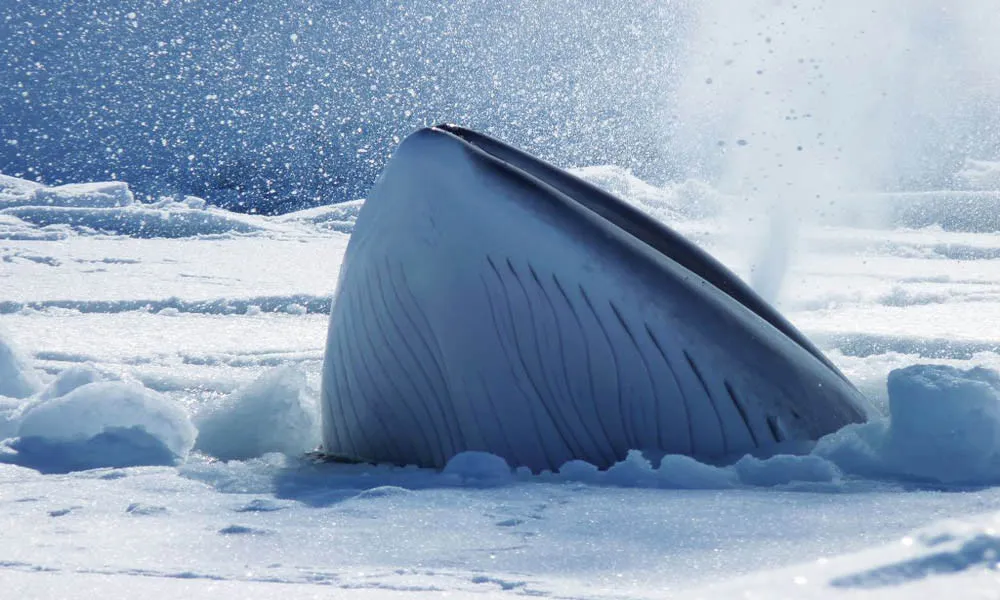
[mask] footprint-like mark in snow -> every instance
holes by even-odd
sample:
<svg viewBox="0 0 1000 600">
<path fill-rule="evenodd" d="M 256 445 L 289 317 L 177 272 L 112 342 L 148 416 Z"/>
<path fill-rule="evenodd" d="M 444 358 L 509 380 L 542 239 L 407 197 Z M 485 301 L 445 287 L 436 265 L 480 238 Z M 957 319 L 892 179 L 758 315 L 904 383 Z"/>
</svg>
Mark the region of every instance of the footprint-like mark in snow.
<svg viewBox="0 0 1000 600">
<path fill-rule="evenodd" d="M 494 524 L 498 527 L 514 527 L 522 524 L 525 522 L 523 519 L 513 518 L 503 520 Z"/>
<path fill-rule="evenodd" d="M 475 576 L 471 578 L 471 582 L 477 584 L 497 584 L 502 590 L 507 591 L 526 587 L 528 582 L 522 581 L 514 581 L 501 579 L 496 577 L 484 576 Z"/>
<path fill-rule="evenodd" d="M 272 535 L 276 532 L 270 530 L 254 528 L 245 526 L 237 525 L 233 524 L 218 530 L 219 535 Z"/>
<path fill-rule="evenodd" d="M 355 499 L 394 498 L 412 495 L 414 493 L 411 490 L 396 486 L 389 485 L 385 486 L 381 486 L 362 491 L 353 498 Z"/>
<path fill-rule="evenodd" d="M 287 509 L 288 506 L 270 499 L 255 499 L 240 507 L 234 509 L 234 512 L 241 513 L 256 513 L 273 512 Z"/>
<path fill-rule="evenodd" d="M 149 516 L 165 514 L 170 511 L 164 506 L 146 504 L 135 502 L 128 505 L 125 512 L 132 515 L 139 516 Z"/>
</svg>

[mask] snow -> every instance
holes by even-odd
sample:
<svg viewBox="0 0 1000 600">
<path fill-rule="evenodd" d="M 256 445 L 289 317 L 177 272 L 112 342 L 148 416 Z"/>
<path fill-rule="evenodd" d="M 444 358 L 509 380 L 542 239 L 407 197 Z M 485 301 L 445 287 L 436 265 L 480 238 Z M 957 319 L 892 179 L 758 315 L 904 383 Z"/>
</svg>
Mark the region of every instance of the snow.
<svg viewBox="0 0 1000 600">
<path fill-rule="evenodd" d="M 15 598 L 508 598 L 512 595 L 583 599 L 999 597 L 1000 424 L 1000 136 L 997 122 L 1000 13 L 993 2 L 829 1 L 472 3 L 426 2 L 321 3 L 199 2 L 4 0 L 0 25 L 0 504 L 0 596 Z M 362 199 L 400 139 L 418 126 L 450 121 L 484 130 L 613 191 L 709 250 L 769 297 L 881 409 L 882 417 L 775 456 L 746 456 L 729 465 L 634 452 L 607 472 L 578 461 L 535 476 L 477 452 L 455 457 L 444 470 L 314 461 L 314 405 L 332 294 Z"/>
<path fill-rule="evenodd" d="M 2 213 L 37 226 L 67 225 L 74 229 L 87 228 L 97 232 L 138 237 L 154 237 L 161 238 L 188 237 L 196 235 L 216 235 L 226 233 L 247 233 L 255 231 L 254 227 L 237 217 L 190 209 L 187 204 L 177 204 L 173 206 L 155 209 L 133 206 L 124 209 L 102 208 L 85 208 L 24 206 L 4 209 Z"/>
<path fill-rule="evenodd" d="M 439 594 L 495 596 L 513 593 L 580 598 L 727 598 L 742 594 L 827 598 L 871 593 L 889 597 L 995 590 L 998 581 L 988 562 L 996 545 L 998 459 L 1000 336 L 989 324 L 1000 303 L 1000 242 L 993 232 L 896 227 L 893 223 L 815 225 L 805 230 L 778 302 L 785 314 L 823 347 L 852 380 L 882 407 L 884 418 L 842 430 L 809 447 L 770 457 L 745 457 L 730 465 L 703 464 L 685 457 L 634 454 L 605 472 L 577 461 L 537 475 L 509 468 L 495 456 L 472 453 L 457 456 L 441 471 L 383 465 L 317 463 L 304 453 L 316 446 L 316 394 L 330 302 L 356 206 L 278 217 L 240 216 L 254 231 L 211 234 L 192 226 L 184 238 L 100 233 L 85 220 L 73 227 L 33 224 L 8 216 L 0 228 L 11 234 L 0 249 L 1 386 L 22 380 L 18 393 L 0 392 L 1 527 L 12 540 L 0 554 L 0 579 L 25 595 L 273 596 L 388 598 Z M 705 184 L 653 187 L 618 169 L 596 169 L 586 176 L 629 195 L 629 200 L 672 224 L 745 276 L 749 232 L 705 206 L 733 201 Z M 213 212 L 188 198 L 184 210 Z M 7 188 L 39 188 L 14 181 Z"/>
<path fill-rule="evenodd" d="M 32 368 L 25 360 L 21 354 L 11 343 L 6 340 L 4 335 L 0 331 L 0 397 L 6 396 L 12 398 L 24 398 L 31 395 L 40 387 L 40 383 Z"/>
<path fill-rule="evenodd" d="M 967 158 L 963 168 L 956 174 L 956 178 L 970 188 L 981 190 L 995 190 L 1000 189 L 1000 161 L 991 161 L 971 159 Z"/>
<path fill-rule="evenodd" d="M 7 176 L 0 176 L 0 218 L 6 218 L 11 229 L 5 236 L 12 238 L 27 224 L 44 230 L 62 227 L 61 232 L 72 231 L 94 232 L 143 238 L 178 238 L 236 233 L 250 233 L 259 231 L 267 225 L 240 215 L 206 206 L 204 199 L 191 196 L 175 199 L 168 196 L 155 202 L 137 203 L 127 183 L 114 181 L 83 184 L 69 184 L 51 187 Z"/>
</svg>

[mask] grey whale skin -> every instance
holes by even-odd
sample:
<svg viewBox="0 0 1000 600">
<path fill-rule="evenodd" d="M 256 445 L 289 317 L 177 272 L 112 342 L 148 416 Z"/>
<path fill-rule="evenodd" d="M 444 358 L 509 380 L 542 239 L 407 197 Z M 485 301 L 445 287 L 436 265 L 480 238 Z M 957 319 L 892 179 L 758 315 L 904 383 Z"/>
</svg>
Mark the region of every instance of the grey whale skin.
<svg viewBox="0 0 1000 600">
<path fill-rule="evenodd" d="M 584 181 L 487 136 L 451 125 L 415 131 L 402 142 L 363 206 L 347 248 L 332 306 L 322 377 L 323 453 L 340 459 L 440 467 L 462 450 L 488 451 L 531 470 L 554 469 L 575 458 L 605 468 L 624 458 L 630 449 L 716 459 L 758 453 L 817 438 L 873 414 L 866 400 L 816 347 L 720 263 L 665 226 Z"/>
</svg>

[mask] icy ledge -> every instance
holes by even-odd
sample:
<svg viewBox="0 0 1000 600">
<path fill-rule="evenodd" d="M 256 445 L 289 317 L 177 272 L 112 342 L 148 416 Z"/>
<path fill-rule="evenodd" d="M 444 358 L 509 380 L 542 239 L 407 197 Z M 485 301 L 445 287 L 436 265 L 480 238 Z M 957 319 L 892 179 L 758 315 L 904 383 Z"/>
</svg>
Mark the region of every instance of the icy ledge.
<svg viewBox="0 0 1000 600">
<path fill-rule="evenodd" d="M 189 196 L 182 199 L 165 198 L 153 203 L 138 203 L 125 182 L 103 182 L 64 185 L 51 187 L 0 174 L 0 239 L 61 239 L 70 232 L 118 235 L 142 238 L 177 238 L 229 234 L 249 234 L 263 231 L 278 232 L 287 230 L 286 226 L 251 215 L 239 214 L 208 206 L 203 199 Z"/>
</svg>

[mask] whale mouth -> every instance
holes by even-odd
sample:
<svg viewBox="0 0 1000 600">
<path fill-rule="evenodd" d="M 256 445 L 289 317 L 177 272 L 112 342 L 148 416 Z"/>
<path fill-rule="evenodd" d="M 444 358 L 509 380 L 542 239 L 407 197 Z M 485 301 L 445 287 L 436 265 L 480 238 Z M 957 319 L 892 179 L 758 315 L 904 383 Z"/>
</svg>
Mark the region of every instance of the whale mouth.
<svg viewBox="0 0 1000 600">
<path fill-rule="evenodd" d="M 744 282 L 709 254 L 664 224 L 600 188 L 542 160 L 487 135 L 453 124 L 440 124 L 429 128 L 455 137 L 474 149 L 557 191 L 565 198 L 584 208 L 664 257 L 697 275 L 765 321 L 816 358 L 845 381 L 850 383 L 848 379 L 814 344 Z"/>
<path fill-rule="evenodd" d="M 417 130 L 402 143 L 363 206 L 341 266 L 330 317 L 322 380 L 324 452 L 357 460 L 440 467 L 462 451 L 486 451 L 533 470 L 556 469 L 573 459 L 608 468 L 633 449 L 719 459 L 811 440 L 866 418 L 865 400 L 848 380 L 798 331 L 727 268 L 678 233 L 616 197 L 560 169 L 483 134 L 449 125 Z"/>
</svg>

